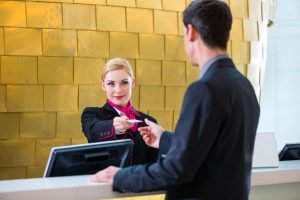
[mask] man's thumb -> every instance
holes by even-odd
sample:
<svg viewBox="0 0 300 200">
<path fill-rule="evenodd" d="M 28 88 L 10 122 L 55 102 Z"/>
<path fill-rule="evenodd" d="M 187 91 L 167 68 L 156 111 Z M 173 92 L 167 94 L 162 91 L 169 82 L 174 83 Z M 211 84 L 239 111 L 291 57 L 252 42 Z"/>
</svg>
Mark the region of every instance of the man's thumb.
<svg viewBox="0 0 300 200">
<path fill-rule="evenodd" d="M 145 123 L 148 125 L 152 125 L 154 123 L 146 118 L 145 119 Z"/>
</svg>

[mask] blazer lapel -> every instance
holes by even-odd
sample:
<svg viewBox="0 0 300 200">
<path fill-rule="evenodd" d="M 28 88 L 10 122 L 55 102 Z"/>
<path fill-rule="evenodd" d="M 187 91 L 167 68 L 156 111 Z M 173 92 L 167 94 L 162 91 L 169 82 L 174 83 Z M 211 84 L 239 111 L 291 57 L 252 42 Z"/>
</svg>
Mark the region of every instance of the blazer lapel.
<svg viewBox="0 0 300 200">
<path fill-rule="evenodd" d="M 105 103 L 103 107 L 103 114 L 104 114 L 106 118 L 110 118 L 111 119 L 117 116 L 119 116 L 118 112 L 112 107 L 107 103 Z"/>
</svg>

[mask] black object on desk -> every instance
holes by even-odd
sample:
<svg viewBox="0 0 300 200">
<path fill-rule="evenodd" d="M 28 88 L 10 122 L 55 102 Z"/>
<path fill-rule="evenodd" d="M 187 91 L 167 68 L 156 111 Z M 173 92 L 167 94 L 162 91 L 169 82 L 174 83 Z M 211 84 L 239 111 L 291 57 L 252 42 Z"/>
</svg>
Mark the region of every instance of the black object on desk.
<svg viewBox="0 0 300 200">
<path fill-rule="evenodd" d="M 279 159 L 280 161 L 293 160 L 299 160 L 300 158 L 300 143 L 295 143 L 297 144 L 286 144 L 283 148 L 279 154 Z"/>
<path fill-rule="evenodd" d="M 100 142 L 86 144 L 55 147 L 51 150 L 46 168 L 44 173 L 44 177 L 70 176 L 75 175 L 84 175 L 93 174 L 111 165 L 118 167 L 124 167 L 129 164 L 129 160 L 132 155 L 133 142 L 129 139 L 125 139 L 123 140 L 119 140 Z"/>
</svg>

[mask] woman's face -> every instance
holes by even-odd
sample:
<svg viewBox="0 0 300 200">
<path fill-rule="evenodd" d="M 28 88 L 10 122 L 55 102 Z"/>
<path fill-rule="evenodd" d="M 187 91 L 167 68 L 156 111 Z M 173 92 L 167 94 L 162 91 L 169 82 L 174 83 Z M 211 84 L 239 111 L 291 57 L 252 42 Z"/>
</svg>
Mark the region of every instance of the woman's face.
<svg viewBox="0 0 300 200">
<path fill-rule="evenodd" d="M 105 76 L 103 81 L 101 81 L 102 87 L 102 89 L 106 92 L 107 98 L 115 104 L 122 107 L 128 106 L 127 105 L 131 97 L 132 89 L 134 87 L 135 83 L 134 81 L 126 71 L 122 69 L 118 70 L 116 70 L 108 72 Z"/>
</svg>

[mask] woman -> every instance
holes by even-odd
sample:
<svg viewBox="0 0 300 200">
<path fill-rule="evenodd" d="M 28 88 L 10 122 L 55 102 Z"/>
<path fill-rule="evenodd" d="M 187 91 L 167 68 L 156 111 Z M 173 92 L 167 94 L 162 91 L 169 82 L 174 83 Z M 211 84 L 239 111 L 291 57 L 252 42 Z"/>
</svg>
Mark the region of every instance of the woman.
<svg viewBox="0 0 300 200">
<path fill-rule="evenodd" d="M 146 118 L 156 123 L 156 120 L 150 116 L 134 109 L 130 100 L 131 99 L 132 89 L 135 85 L 135 80 L 132 69 L 129 63 L 126 59 L 119 58 L 115 58 L 108 61 L 104 67 L 101 79 L 101 87 L 106 93 L 107 97 L 107 101 L 101 108 L 97 107 L 88 107 L 84 109 L 81 117 L 82 129 L 89 142 L 95 142 L 111 140 L 126 139 L 131 139 L 134 143 L 133 152 L 130 164 L 142 164 L 148 162 L 153 162 L 157 160 L 158 150 L 146 145 L 143 139 L 137 129 L 138 127 L 145 126 L 144 119 Z"/>
</svg>

